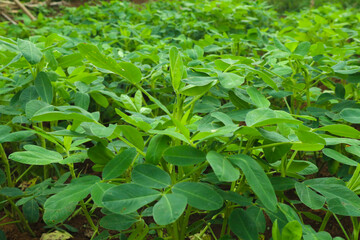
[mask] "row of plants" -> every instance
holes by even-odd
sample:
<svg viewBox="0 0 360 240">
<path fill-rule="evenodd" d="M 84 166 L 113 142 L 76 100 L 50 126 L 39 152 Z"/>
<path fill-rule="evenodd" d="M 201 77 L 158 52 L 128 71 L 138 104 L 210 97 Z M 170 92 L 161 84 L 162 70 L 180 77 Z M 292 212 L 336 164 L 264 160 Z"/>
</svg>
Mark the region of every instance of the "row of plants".
<svg viewBox="0 0 360 240">
<path fill-rule="evenodd" d="M 39 17 L 37 21 L 11 26 L 1 22 L 0 35 L 0 153 L 3 171 L 0 171 L 2 219 L 11 218 L 25 231 L 35 235 L 32 223 L 43 222 L 49 230 L 77 231 L 67 222 L 79 214 L 84 216 L 92 230 L 92 239 L 256 239 L 262 238 L 283 239 L 359 239 L 360 225 L 360 175 L 359 159 L 360 155 L 359 64 L 359 13 L 354 9 L 343 9 L 332 5 L 291 13 L 283 19 L 265 3 L 229 0 L 225 1 L 186 1 L 176 2 L 158 1 L 138 7 L 126 2 L 104 2 L 98 5 L 64 9 L 61 16 L 54 18 Z M 331 218 L 336 223 L 343 238 L 329 233 Z"/>
</svg>

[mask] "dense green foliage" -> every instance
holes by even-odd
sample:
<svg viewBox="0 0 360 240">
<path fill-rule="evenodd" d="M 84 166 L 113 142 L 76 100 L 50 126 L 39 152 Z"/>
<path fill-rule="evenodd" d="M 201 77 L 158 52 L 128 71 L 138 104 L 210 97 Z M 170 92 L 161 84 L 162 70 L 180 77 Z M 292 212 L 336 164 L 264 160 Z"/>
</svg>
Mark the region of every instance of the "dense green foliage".
<svg viewBox="0 0 360 240">
<path fill-rule="evenodd" d="M 266 4 L 253 1 L 186 1 L 172 2 L 160 1 L 137 7 L 126 2 L 104 2 L 98 5 L 64 9 L 57 18 L 46 18 L 40 15 L 38 20 L 17 25 L 0 24 L 0 155 L 4 171 L 0 171 L 0 189 L 1 205 L 7 215 L 20 221 L 24 230 L 33 233 L 29 223 L 43 221 L 49 228 L 73 231 L 66 221 L 79 214 L 84 215 L 93 231 L 93 239 L 202 239 L 259 239 L 262 235 L 276 240 L 295 239 L 343 239 L 329 234 L 328 220 L 334 218 L 346 239 L 359 240 L 360 195 L 360 130 L 359 80 L 360 76 L 359 48 L 360 14 L 354 9 L 343 9 L 339 6 L 327 5 L 314 9 L 290 13 L 282 18 Z M 310 220 L 319 223 L 319 227 L 307 224 Z M 350 218 L 352 226 L 342 224 Z"/>
<path fill-rule="evenodd" d="M 347 7 L 360 7 L 359 2 L 356 0 L 345 0 L 341 1 L 335 0 L 300 0 L 296 1 L 288 0 L 263 0 L 270 4 L 274 8 L 278 11 L 280 12 L 289 11 L 299 10 L 301 9 L 319 7 L 325 4 L 337 4 L 338 6 Z"/>
</svg>

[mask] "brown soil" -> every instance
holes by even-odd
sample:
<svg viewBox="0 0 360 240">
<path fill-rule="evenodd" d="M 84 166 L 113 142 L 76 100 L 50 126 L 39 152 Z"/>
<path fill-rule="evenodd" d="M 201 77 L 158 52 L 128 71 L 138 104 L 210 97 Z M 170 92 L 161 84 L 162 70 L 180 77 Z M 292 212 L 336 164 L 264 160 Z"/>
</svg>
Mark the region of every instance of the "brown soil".
<svg viewBox="0 0 360 240">
<path fill-rule="evenodd" d="M 18 228 L 16 224 L 11 224 L 0 226 L 0 228 L 5 234 L 8 240 L 36 240 L 40 239 L 43 233 L 51 232 L 54 230 L 44 228 L 45 224 L 42 222 L 37 222 L 39 223 L 30 224 L 31 229 L 33 230 L 36 236 L 32 237 L 28 232 L 23 232 Z M 78 215 L 65 224 L 67 224 L 77 229 L 79 232 L 71 232 L 66 230 L 74 237 L 70 239 L 79 240 L 87 240 L 91 238 L 93 232 L 84 216 Z M 0 224 L 13 221 L 13 220 L 9 218 L 5 218 Z"/>
</svg>

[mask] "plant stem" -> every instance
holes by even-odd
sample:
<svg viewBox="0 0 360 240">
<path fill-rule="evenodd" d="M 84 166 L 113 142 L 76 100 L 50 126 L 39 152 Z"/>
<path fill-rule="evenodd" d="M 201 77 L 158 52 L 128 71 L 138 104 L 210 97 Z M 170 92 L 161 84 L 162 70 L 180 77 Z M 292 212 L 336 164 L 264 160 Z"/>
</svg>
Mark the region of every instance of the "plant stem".
<svg viewBox="0 0 360 240">
<path fill-rule="evenodd" d="M 177 221 L 176 221 L 172 224 L 173 226 L 173 239 L 175 240 L 179 240 L 179 233 Z"/>
<path fill-rule="evenodd" d="M 122 136 L 118 136 L 119 139 L 129 146 L 135 148 L 139 154 L 143 155 L 141 156 L 146 156 L 146 154 L 141 150 L 134 145 L 128 141 L 123 137 Z"/>
<path fill-rule="evenodd" d="M 14 221 L 2 223 L 0 225 L 1 226 L 12 224 L 16 223 L 20 223 L 22 221 L 18 220 L 16 220 Z"/>
<path fill-rule="evenodd" d="M 80 205 L 83 211 L 85 216 L 91 227 L 95 232 L 95 233 L 99 231 L 98 230 L 97 225 L 96 227 L 89 213 L 83 200 L 81 200 L 80 203 Z"/>
<path fill-rule="evenodd" d="M 97 228 L 92 220 L 90 215 L 83 200 L 81 200 L 80 203 L 80 205 L 86 218 L 90 225 L 92 229 L 96 232 L 98 232 L 98 228 Z M 74 169 L 74 165 L 72 164 L 68 164 L 72 178 L 75 179 L 76 179 L 76 177 Z"/>
<path fill-rule="evenodd" d="M 343 226 L 340 221 L 336 215 L 337 214 L 333 214 L 334 217 L 338 223 L 344 234 L 347 240 L 351 240 L 350 239 Z"/>
<path fill-rule="evenodd" d="M 186 210 L 184 218 L 183 216 L 182 227 L 180 233 L 180 238 L 178 239 L 183 240 L 185 239 L 185 237 L 186 231 L 189 219 L 191 213 L 192 207 L 188 205 L 187 209 Z"/>
<path fill-rule="evenodd" d="M 328 209 L 326 213 L 326 214 L 319 229 L 319 233 L 320 231 L 324 231 L 325 228 L 327 224 L 329 219 L 332 214 Z"/>
<path fill-rule="evenodd" d="M 351 217 L 352 222 L 353 226 L 353 240 L 359 240 L 360 230 L 360 224 L 357 218 L 358 217 Z"/>
<path fill-rule="evenodd" d="M 18 177 L 15 181 L 16 184 L 20 179 L 21 181 L 21 179 L 27 172 L 31 170 L 31 168 L 35 165 L 31 165 Z"/>
<path fill-rule="evenodd" d="M 278 142 L 280 143 L 275 143 L 264 145 L 252 147 L 248 149 L 250 151 L 261 148 L 264 148 L 273 147 L 285 144 L 289 144 L 289 142 Z"/>
<path fill-rule="evenodd" d="M 229 216 L 230 212 L 230 207 L 231 209 L 232 204 L 231 202 L 227 202 L 225 207 L 225 211 L 223 221 L 221 230 L 220 237 L 224 236 L 226 233 L 228 221 Z M 236 181 L 232 182 L 230 191 L 235 191 L 236 183 Z M 241 185 L 241 182 L 240 183 Z"/>
<path fill-rule="evenodd" d="M 0 152 L 1 158 L 3 162 L 6 174 L 8 185 L 10 187 L 14 187 L 14 185 L 11 178 L 11 174 L 10 165 L 4 149 L 1 143 L 0 144 Z"/>
<path fill-rule="evenodd" d="M 286 166 L 286 170 L 289 168 L 295 157 L 298 151 L 299 150 L 295 150 L 290 159 Z"/>
<path fill-rule="evenodd" d="M 20 210 L 10 198 L 7 198 L 8 201 L 13 208 L 17 212 L 19 219 L 27 231 L 34 237 L 36 236 L 35 234 L 30 227 L 27 220 L 25 218 L 23 214 Z"/>
</svg>

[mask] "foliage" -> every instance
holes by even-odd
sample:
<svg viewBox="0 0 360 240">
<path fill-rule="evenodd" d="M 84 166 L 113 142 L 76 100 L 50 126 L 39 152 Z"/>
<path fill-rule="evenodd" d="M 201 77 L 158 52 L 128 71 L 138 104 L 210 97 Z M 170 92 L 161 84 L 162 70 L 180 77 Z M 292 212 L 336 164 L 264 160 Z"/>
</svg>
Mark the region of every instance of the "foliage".
<svg viewBox="0 0 360 240">
<path fill-rule="evenodd" d="M 160 239 L 183 239 L 195 236 L 201 238 L 210 233 L 214 239 L 257 239 L 266 232 L 266 215 L 271 221 L 272 239 L 333 239 L 327 231 L 329 217 L 335 218 L 347 239 L 358 239 L 360 230 L 359 167 L 360 150 L 359 111 L 359 12 L 329 5 L 290 14 L 282 19 L 263 2 L 211 1 L 152 2 L 142 7 L 123 2 L 104 2 L 100 5 L 64 9 L 63 15 L 53 19 L 40 16 L 36 22 L 2 27 L 0 41 L 0 115 L 0 153 L 4 171 L 0 171 L 2 207 L 9 216 L 18 218 L 26 230 L 32 233 L 29 223 L 43 221 L 50 228 L 72 230 L 66 221 L 78 214 L 84 214 L 93 230 L 93 239 L 145 239 L 149 236 Z M 306 218 L 321 222 L 320 228 L 306 224 Z M 351 217 L 352 230 L 341 221 Z M 29 183 L 29 187 L 19 188 L 22 182 Z M 213 232 L 216 225 L 220 228 L 219 234 Z M 110 235 L 109 229 L 119 233 Z M 298 198 L 288 197 L 293 192 Z"/>
</svg>

